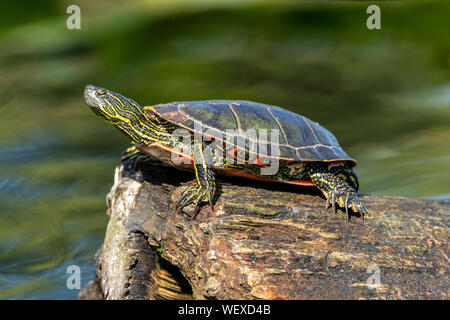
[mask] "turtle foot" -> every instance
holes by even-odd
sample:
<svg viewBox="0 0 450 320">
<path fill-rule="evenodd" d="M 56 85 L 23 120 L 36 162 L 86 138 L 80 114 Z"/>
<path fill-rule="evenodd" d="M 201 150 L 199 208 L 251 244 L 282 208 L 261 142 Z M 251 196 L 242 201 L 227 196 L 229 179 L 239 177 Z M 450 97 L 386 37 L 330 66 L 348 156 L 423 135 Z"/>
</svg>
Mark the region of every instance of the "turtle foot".
<svg viewBox="0 0 450 320">
<path fill-rule="evenodd" d="M 337 206 L 338 206 L 344 209 L 348 216 L 348 220 L 350 220 L 351 214 L 350 216 L 349 208 L 354 212 L 359 213 L 364 220 L 364 215 L 368 213 L 368 212 L 362 201 L 361 201 L 357 192 L 349 188 L 340 189 L 329 192 L 326 202 L 326 209 L 332 207 L 335 213 L 337 212 Z"/>
<path fill-rule="evenodd" d="M 186 189 L 183 193 L 178 200 L 176 204 L 176 210 L 177 214 L 182 214 L 183 209 L 191 203 L 195 203 L 192 219 L 195 219 L 199 211 L 199 207 L 202 202 L 209 202 L 212 211 L 213 209 L 212 200 L 214 193 L 214 188 L 208 188 L 204 186 L 200 185 L 194 185 L 196 186 L 191 186 Z"/>
</svg>

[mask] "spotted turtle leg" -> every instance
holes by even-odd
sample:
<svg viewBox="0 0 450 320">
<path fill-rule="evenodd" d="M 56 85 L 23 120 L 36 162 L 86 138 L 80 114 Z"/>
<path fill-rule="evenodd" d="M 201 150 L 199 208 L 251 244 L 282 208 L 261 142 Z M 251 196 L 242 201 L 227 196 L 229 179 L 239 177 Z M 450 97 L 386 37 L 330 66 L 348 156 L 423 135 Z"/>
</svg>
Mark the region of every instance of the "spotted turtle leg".
<svg viewBox="0 0 450 320">
<path fill-rule="evenodd" d="M 191 203 L 195 203 L 193 219 L 198 213 L 199 205 L 203 202 L 208 202 L 212 210 L 213 210 L 212 200 L 214 196 L 216 188 L 214 174 L 211 162 L 206 158 L 201 145 L 194 145 L 194 167 L 197 180 L 197 185 L 188 187 L 180 197 L 176 203 L 177 213 L 181 215 L 182 209 Z"/>
<path fill-rule="evenodd" d="M 361 200 L 356 190 L 342 178 L 330 172 L 327 167 L 318 165 L 312 165 L 308 170 L 311 180 L 322 192 L 327 199 L 326 202 L 326 210 L 331 206 L 336 214 L 337 210 L 337 205 L 345 210 L 350 221 L 349 208 L 355 212 L 361 213 L 362 219 L 368 212 Z"/>
</svg>

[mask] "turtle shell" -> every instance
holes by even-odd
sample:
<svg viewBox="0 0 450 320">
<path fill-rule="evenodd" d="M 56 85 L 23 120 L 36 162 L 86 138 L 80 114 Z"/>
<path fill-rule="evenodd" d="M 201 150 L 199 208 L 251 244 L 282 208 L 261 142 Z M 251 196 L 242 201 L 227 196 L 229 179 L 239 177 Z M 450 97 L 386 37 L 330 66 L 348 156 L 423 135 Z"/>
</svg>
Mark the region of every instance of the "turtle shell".
<svg viewBox="0 0 450 320">
<path fill-rule="evenodd" d="M 256 130 L 263 129 L 267 130 L 269 137 L 271 128 L 279 130 L 279 158 L 297 161 L 347 161 L 356 166 L 356 161 L 348 156 L 332 133 L 317 123 L 305 117 L 278 107 L 250 101 L 220 100 L 173 102 L 143 108 L 148 112 L 153 112 L 162 118 L 179 126 L 192 131 L 198 131 L 201 127 L 210 135 L 216 137 L 224 137 L 228 129 L 246 131 L 250 129 Z"/>
</svg>

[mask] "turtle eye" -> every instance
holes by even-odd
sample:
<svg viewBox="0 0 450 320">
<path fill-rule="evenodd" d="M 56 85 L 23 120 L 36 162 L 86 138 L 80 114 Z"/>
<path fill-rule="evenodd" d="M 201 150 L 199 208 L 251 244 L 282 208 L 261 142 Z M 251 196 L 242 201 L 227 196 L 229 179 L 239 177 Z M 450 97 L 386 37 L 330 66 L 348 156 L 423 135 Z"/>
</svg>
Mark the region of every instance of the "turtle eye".
<svg viewBox="0 0 450 320">
<path fill-rule="evenodd" d="M 102 97 L 106 96 L 107 92 L 106 90 L 102 89 L 98 90 L 97 90 L 96 94 L 98 97 Z"/>
</svg>

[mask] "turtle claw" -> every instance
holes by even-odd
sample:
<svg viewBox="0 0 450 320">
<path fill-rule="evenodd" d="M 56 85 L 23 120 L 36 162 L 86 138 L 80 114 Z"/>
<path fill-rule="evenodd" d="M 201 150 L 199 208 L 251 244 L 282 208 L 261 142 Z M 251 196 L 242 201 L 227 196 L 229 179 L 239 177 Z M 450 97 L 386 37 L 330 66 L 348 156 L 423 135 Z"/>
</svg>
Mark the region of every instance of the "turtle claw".
<svg viewBox="0 0 450 320">
<path fill-rule="evenodd" d="M 337 213 L 337 210 L 335 196 L 334 194 L 330 196 L 326 199 L 325 209 L 329 209 L 331 206 L 335 214 Z"/>
<path fill-rule="evenodd" d="M 329 209 L 330 205 L 331 205 L 330 202 L 330 198 L 329 196 L 326 200 L 325 208 L 326 210 Z"/>
<path fill-rule="evenodd" d="M 212 197 L 210 193 L 208 196 L 208 200 L 210 208 L 211 208 L 211 212 L 214 212 L 214 207 L 212 201 Z"/>
<path fill-rule="evenodd" d="M 349 221 L 351 217 L 350 210 L 359 213 L 364 221 L 364 215 L 368 213 L 367 209 L 361 201 L 357 193 L 353 190 L 344 189 L 342 190 L 333 190 L 332 194 L 327 197 L 326 204 L 327 210 L 331 206 L 336 215 L 338 206 L 344 209 L 348 217 Z"/>
<path fill-rule="evenodd" d="M 201 201 L 201 197 L 198 197 L 195 203 L 194 212 L 194 219 L 197 215 L 199 210 L 197 209 L 199 209 L 199 205 Z"/>
<path fill-rule="evenodd" d="M 212 209 L 212 196 L 207 188 L 201 185 L 191 186 L 186 189 L 183 193 L 178 200 L 176 204 L 176 214 L 182 214 L 185 207 L 192 203 L 195 203 L 194 207 L 193 216 L 189 216 L 194 219 L 198 215 L 200 206 L 202 202 L 209 202 Z"/>
<path fill-rule="evenodd" d="M 189 204 L 193 201 L 196 193 L 196 187 L 192 186 L 189 186 L 183 193 L 178 200 L 176 204 L 176 210 L 177 214 L 182 214 L 182 210 Z M 197 209 L 197 206 L 194 208 Z M 195 215 L 195 210 L 194 213 Z"/>
<path fill-rule="evenodd" d="M 333 210 L 335 214 L 337 214 L 337 210 L 335 198 L 335 195 L 333 194 L 331 199 L 332 205 Z"/>
</svg>

